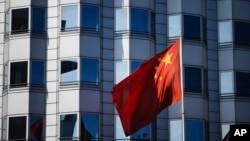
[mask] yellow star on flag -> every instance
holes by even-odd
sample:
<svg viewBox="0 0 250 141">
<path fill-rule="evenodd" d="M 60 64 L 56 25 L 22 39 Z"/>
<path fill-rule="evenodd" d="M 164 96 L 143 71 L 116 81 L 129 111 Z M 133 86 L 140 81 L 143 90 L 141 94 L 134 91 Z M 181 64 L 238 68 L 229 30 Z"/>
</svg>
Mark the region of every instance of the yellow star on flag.
<svg viewBox="0 0 250 141">
<path fill-rule="evenodd" d="M 168 52 L 166 57 L 162 62 L 166 63 L 165 64 L 165 68 L 168 64 L 172 64 L 171 59 L 171 58 L 173 54 L 172 52 L 170 55 Z"/>
</svg>

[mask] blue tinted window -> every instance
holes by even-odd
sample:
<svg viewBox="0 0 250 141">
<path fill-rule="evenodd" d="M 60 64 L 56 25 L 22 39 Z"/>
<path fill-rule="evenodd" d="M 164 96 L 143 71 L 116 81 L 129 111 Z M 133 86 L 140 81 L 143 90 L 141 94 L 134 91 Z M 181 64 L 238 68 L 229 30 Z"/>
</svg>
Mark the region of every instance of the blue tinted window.
<svg viewBox="0 0 250 141">
<path fill-rule="evenodd" d="M 67 115 L 61 115 L 60 118 L 60 139 L 63 140 L 74 140 L 77 136 L 77 125 L 76 123 L 77 119 L 77 115 L 75 114 L 71 114 Z"/>
<path fill-rule="evenodd" d="M 131 139 L 136 140 L 150 141 L 150 127 L 148 126 L 146 126 L 144 127 L 132 135 L 131 134 Z"/>
<path fill-rule="evenodd" d="M 73 5 L 71 6 L 62 6 L 61 11 L 61 29 L 62 31 L 69 30 L 73 30 L 77 28 L 78 24 L 78 9 L 77 5 Z"/>
<path fill-rule="evenodd" d="M 99 85 L 99 61 L 96 59 L 82 59 L 81 62 L 81 80 L 83 84 L 98 85 Z"/>
<path fill-rule="evenodd" d="M 67 60 L 62 60 L 61 63 L 61 83 L 73 83 L 77 81 L 78 66 L 77 59 L 71 59 Z"/>
<path fill-rule="evenodd" d="M 232 22 L 230 21 L 221 21 L 223 22 L 219 22 L 218 29 L 219 27 L 219 43 L 232 43 Z"/>
<path fill-rule="evenodd" d="M 186 140 L 189 141 L 203 141 L 204 137 L 203 138 L 204 134 L 203 127 L 203 123 L 202 121 L 194 120 L 186 120 Z"/>
<path fill-rule="evenodd" d="M 242 72 L 236 72 L 236 91 L 237 95 L 244 96 L 250 96 L 250 73 Z"/>
<path fill-rule="evenodd" d="M 143 62 L 133 61 L 131 63 L 131 73 L 135 71 Z"/>
<path fill-rule="evenodd" d="M 90 114 L 82 114 L 81 117 L 81 130 L 80 134 L 81 140 L 87 141 L 88 140 L 94 140 L 99 138 L 99 120 L 98 115 Z"/>
<path fill-rule="evenodd" d="M 11 22 L 12 20 L 11 28 L 11 32 L 14 33 L 21 33 L 28 32 L 29 24 L 29 10 L 28 8 L 25 8 L 21 9 L 16 9 L 12 10 L 12 17 Z"/>
<path fill-rule="evenodd" d="M 184 37 L 188 39 L 201 39 L 201 26 L 200 17 L 196 16 L 194 16 L 184 15 Z"/>
<path fill-rule="evenodd" d="M 115 18 L 115 22 L 116 20 L 115 25 L 115 30 L 117 31 L 121 31 L 128 30 L 127 17 L 128 19 L 127 9 L 125 8 L 121 8 L 123 9 L 116 9 Z"/>
<path fill-rule="evenodd" d="M 30 137 L 31 141 L 33 141 L 42 140 L 43 138 L 43 124 L 44 126 L 43 117 L 41 116 L 30 116 Z"/>
<path fill-rule="evenodd" d="M 200 68 L 186 67 L 185 68 L 185 91 L 196 92 L 201 92 L 202 90 L 202 75 L 201 70 Z"/>
<path fill-rule="evenodd" d="M 168 23 L 168 31 L 169 37 L 175 37 L 180 36 L 181 28 L 181 16 L 179 15 L 172 15 L 174 16 L 169 16 L 168 21 L 169 25 Z"/>
<path fill-rule="evenodd" d="M 35 32 L 44 32 L 45 28 L 45 10 L 42 8 L 33 8 L 32 23 L 32 30 Z"/>
<path fill-rule="evenodd" d="M 132 8 L 131 11 L 131 29 L 132 31 L 141 32 L 148 32 L 148 27 L 149 23 L 147 22 L 149 22 L 148 17 L 149 19 L 148 12 L 147 10 L 137 9 Z"/>
<path fill-rule="evenodd" d="M 44 81 L 45 75 L 44 77 L 45 71 L 44 66 L 44 62 L 34 61 L 32 61 L 31 68 L 31 85 L 44 85 Z"/>
<path fill-rule="evenodd" d="M 85 30 L 98 31 L 99 29 L 99 7 L 97 6 L 83 5 L 82 8 L 82 28 Z"/>
<path fill-rule="evenodd" d="M 250 45 L 250 35 L 249 37 L 250 29 L 250 23 L 242 22 L 235 21 L 234 24 L 235 39 L 235 43 L 239 45 Z"/>
</svg>

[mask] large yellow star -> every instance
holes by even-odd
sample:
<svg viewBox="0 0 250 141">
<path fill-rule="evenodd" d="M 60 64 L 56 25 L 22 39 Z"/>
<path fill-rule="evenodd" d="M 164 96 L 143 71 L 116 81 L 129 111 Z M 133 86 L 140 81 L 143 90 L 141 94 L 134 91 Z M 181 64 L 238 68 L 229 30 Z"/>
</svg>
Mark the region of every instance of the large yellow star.
<svg viewBox="0 0 250 141">
<path fill-rule="evenodd" d="M 161 61 L 165 63 L 165 68 L 168 64 L 172 64 L 171 59 L 171 58 L 173 54 L 174 53 L 169 54 L 168 52 L 167 55 L 163 61 Z"/>
</svg>

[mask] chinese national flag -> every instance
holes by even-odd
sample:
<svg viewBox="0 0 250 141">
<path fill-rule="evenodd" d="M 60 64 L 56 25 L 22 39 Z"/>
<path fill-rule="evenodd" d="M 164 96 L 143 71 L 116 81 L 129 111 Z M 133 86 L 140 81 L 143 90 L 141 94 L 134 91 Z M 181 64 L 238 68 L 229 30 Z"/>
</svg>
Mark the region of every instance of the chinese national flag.
<svg viewBox="0 0 250 141">
<path fill-rule="evenodd" d="M 180 67 L 180 56 L 179 52 L 180 46 L 180 40 L 178 40 L 168 48 L 162 52 L 156 55 L 152 58 L 143 64 L 133 73 L 123 80 L 113 88 L 112 95 L 112 99 L 115 106 L 119 114 L 126 137 L 134 133 L 143 127 L 152 122 L 161 111 L 168 106 L 177 102 L 181 99 L 181 92 Z"/>
</svg>

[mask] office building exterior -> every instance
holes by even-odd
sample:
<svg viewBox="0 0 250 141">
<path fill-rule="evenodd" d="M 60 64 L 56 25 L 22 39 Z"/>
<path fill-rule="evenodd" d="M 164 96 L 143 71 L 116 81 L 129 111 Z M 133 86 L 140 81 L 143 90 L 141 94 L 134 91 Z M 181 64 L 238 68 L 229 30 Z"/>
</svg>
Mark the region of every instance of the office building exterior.
<svg viewBox="0 0 250 141">
<path fill-rule="evenodd" d="M 181 116 L 181 102 L 171 106 L 160 113 L 155 121 L 131 136 L 126 137 L 123 132 L 119 117 L 113 105 L 111 93 L 113 86 L 134 71 L 144 62 L 167 47 L 182 35 L 183 39 L 183 70 L 185 105 L 186 137 L 187 141 L 220 141 L 228 131 L 230 124 L 250 124 L 250 67 L 249 63 L 250 57 L 250 7 L 250 1 L 246 0 L 0 0 L 0 140 L 4 141 L 25 140 L 44 140 L 48 141 L 67 140 L 97 140 L 101 141 L 124 140 L 180 141 L 182 137 Z"/>
</svg>

